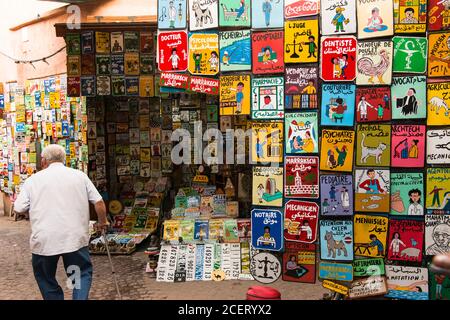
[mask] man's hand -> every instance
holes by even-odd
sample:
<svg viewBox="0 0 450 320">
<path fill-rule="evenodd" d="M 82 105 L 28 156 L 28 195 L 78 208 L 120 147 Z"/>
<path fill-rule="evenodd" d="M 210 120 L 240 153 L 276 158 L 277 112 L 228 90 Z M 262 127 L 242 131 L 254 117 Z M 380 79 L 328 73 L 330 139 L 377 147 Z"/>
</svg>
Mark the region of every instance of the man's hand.
<svg viewBox="0 0 450 320">
<path fill-rule="evenodd" d="M 102 234 L 107 232 L 110 225 L 111 224 L 107 221 L 98 221 L 94 226 L 94 227 L 97 232 L 101 232 Z"/>
</svg>

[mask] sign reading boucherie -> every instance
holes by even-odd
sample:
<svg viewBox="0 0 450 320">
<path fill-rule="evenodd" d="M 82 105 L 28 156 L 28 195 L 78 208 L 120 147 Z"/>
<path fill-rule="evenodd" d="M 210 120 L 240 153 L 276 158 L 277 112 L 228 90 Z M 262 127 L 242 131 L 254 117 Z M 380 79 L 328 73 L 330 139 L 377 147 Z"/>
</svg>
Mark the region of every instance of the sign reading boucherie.
<svg viewBox="0 0 450 320">
<path fill-rule="evenodd" d="M 202 77 L 191 77 L 190 80 L 189 89 L 194 92 L 198 92 L 206 94 L 218 95 L 219 93 L 219 80 L 215 79 L 208 78 Z"/>
<path fill-rule="evenodd" d="M 161 72 L 160 82 L 160 86 L 178 88 L 183 89 L 187 89 L 189 86 L 189 76 L 184 74 L 174 73 L 169 73 L 163 72 L 162 74 Z"/>
</svg>

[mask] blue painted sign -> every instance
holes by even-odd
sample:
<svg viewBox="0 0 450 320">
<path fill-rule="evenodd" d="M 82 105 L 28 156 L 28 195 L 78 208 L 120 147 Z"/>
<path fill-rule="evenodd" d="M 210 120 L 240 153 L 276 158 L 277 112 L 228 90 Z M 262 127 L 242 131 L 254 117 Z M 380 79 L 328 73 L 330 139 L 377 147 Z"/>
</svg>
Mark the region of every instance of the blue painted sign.
<svg viewBox="0 0 450 320">
<path fill-rule="evenodd" d="M 319 278 L 332 280 L 345 281 L 353 281 L 353 269 L 352 264 L 335 263 L 321 262 L 319 265 Z"/>
<path fill-rule="evenodd" d="M 187 0 L 158 0 L 158 29 L 185 29 L 187 26 L 187 16 L 186 18 Z"/>
<path fill-rule="evenodd" d="M 283 215 L 281 211 L 269 209 L 253 209 L 251 213 L 252 246 L 256 249 L 274 251 L 279 251 L 283 249 Z"/>
<path fill-rule="evenodd" d="M 284 0 L 257 0 L 252 2 L 252 28 L 255 29 L 280 28 L 282 28 L 284 23 L 284 19 L 282 19 L 284 16 Z"/>
</svg>

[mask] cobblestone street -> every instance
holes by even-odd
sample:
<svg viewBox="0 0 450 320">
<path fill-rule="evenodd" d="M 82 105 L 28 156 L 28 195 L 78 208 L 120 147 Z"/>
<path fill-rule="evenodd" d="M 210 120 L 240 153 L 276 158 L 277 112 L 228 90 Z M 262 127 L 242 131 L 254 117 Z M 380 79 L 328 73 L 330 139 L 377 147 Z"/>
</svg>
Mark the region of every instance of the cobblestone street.
<svg viewBox="0 0 450 320">
<path fill-rule="evenodd" d="M 146 255 L 142 252 L 137 252 L 130 256 L 113 256 L 113 262 L 116 270 L 123 299 L 166 299 L 173 300 L 190 299 L 201 300 L 206 299 L 227 300 L 231 299 L 240 300 L 245 299 L 247 289 L 252 285 L 259 285 L 253 281 L 196 282 L 182 283 L 160 283 L 151 278 L 145 273 Z M 34 278 L 31 265 L 31 255 L 28 244 L 30 231 L 29 221 L 23 221 L 15 222 L 6 217 L 0 217 L 0 300 L 11 299 L 42 299 Z M 115 288 L 107 256 L 93 256 L 94 272 L 94 279 L 90 299 L 116 299 Z M 286 282 L 280 280 L 271 285 L 281 291 L 282 299 L 320 299 L 325 291 L 320 284 L 301 284 Z M 71 294 L 64 284 L 66 279 L 62 266 L 61 260 L 57 278 L 65 293 L 66 299 L 71 299 Z"/>
</svg>

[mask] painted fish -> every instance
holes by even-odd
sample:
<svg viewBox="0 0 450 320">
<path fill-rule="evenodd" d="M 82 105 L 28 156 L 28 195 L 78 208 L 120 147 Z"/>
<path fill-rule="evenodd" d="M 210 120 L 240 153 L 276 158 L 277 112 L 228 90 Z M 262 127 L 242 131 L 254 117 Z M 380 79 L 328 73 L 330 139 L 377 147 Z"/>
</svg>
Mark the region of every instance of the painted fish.
<svg viewBox="0 0 450 320">
<path fill-rule="evenodd" d="M 377 201 L 383 199 L 379 196 L 372 196 L 371 195 L 370 200 L 375 201 Z"/>
<path fill-rule="evenodd" d="M 372 204 L 366 207 L 368 209 L 375 209 L 379 207 L 379 205 L 377 204 Z"/>
</svg>

